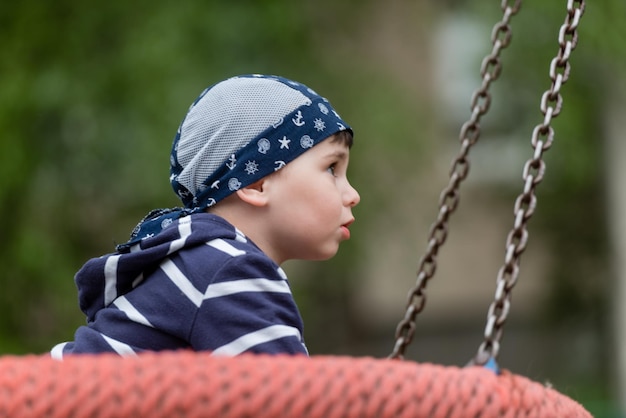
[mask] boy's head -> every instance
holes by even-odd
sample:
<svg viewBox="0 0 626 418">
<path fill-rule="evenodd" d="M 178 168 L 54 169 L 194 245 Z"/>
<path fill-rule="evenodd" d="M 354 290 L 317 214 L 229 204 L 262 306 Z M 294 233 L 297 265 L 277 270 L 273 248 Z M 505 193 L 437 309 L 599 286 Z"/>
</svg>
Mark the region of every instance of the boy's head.
<svg viewBox="0 0 626 418">
<path fill-rule="evenodd" d="M 174 141 L 171 156 L 170 180 L 174 190 L 188 209 L 203 210 L 212 206 L 238 190 L 280 169 L 300 155 L 325 139 L 337 134 L 351 146 L 352 131 L 327 101 L 305 85 L 277 76 L 245 75 L 231 78 L 216 84 L 205 90 L 192 105 L 179 128 Z"/>
</svg>

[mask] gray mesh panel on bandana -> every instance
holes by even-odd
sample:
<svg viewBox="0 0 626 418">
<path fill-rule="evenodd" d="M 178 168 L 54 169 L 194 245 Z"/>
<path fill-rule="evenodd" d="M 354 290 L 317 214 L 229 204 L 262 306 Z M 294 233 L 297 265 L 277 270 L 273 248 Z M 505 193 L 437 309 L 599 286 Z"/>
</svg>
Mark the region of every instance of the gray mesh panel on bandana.
<svg viewBox="0 0 626 418">
<path fill-rule="evenodd" d="M 308 149 L 340 131 L 352 131 L 325 98 L 303 84 L 277 76 L 252 74 L 234 77 L 220 82 L 205 90 L 192 105 L 177 132 L 171 153 L 170 183 L 187 210 L 200 211 L 215 204 L 240 188 L 245 187 L 283 167 Z"/>
<path fill-rule="evenodd" d="M 286 115 L 311 101 L 305 95 L 281 82 L 266 78 L 252 79 L 248 78 L 240 79 L 235 78 L 226 83 L 219 83 L 206 91 L 190 110 L 180 127 L 180 138 L 177 145 L 177 159 L 183 169 L 176 180 L 192 193 L 203 188 L 203 182 L 215 172 L 235 152 L 245 146 L 255 137 Z"/>
</svg>

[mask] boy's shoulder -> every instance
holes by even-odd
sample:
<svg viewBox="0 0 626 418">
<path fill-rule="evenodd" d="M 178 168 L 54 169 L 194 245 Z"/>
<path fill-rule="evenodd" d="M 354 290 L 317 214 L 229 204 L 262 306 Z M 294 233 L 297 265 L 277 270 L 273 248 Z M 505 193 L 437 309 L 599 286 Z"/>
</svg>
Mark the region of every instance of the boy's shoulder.
<svg viewBox="0 0 626 418">
<path fill-rule="evenodd" d="M 267 280 L 280 281 L 288 280 L 285 273 L 278 265 L 240 231 L 221 217 L 210 214 L 203 213 L 191 215 L 190 220 L 194 238 L 184 247 L 171 257 L 173 261 L 190 280 L 195 283 L 232 281 L 244 278 L 262 278 Z"/>
<path fill-rule="evenodd" d="M 111 303 L 117 296 L 126 294 L 136 287 L 138 278 L 146 279 L 156 272 L 176 280 L 183 277 L 198 288 L 205 288 L 208 283 L 224 281 L 260 275 L 277 280 L 282 279 L 281 269 L 239 230 L 222 218 L 213 214 L 199 213 L 183 217 L 164 228 L 159 234 L 142 240 L 124 253 L 116 252 L 92 259 L 86 262 L 76 275 L 75 280 L 79 290 L 79 304 L 88 317 L 93 319 L 96 312 Z"/>
</svg>

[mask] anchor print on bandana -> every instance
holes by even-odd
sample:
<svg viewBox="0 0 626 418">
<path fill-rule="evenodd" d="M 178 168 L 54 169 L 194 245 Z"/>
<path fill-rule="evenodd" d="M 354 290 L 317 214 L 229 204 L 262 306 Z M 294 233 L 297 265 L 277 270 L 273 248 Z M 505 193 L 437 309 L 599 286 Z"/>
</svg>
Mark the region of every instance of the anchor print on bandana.
<svg viewBox="0 0 626 418">
<path fill-rule="evenodd" d="M 305 122 L 303 118 L 302 111 L 298 110 L 298 111 L 293 119 L 292 117 L 292 123 L 293 121 L 294 125 L 299 126 L 299 127 L 305 125 Z"/>
<path fill-rule="evenodd" d="M 190 196 L 190 192 L 185 189 L 181 188 L 177 192 L 181 199 L 181 200 L 185 200 L 186 198 Z"/>
<path fill-rule="evenodd" d="M 226 164 L 227 167 L 231 170 L 232 170 L 235 168 L 236 164 L 236 159 L 235 154 L 232 154 L 229 160 Z"/>
</svg>

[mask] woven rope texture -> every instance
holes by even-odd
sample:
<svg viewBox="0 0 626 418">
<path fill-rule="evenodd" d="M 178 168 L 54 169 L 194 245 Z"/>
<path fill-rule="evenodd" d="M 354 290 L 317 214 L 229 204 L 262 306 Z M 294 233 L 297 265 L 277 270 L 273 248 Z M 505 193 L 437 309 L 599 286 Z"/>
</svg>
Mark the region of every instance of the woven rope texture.
<svg viewBox="0 0 626 418">
<path fill-rule="evenodd" d="M 110 418 L 119 417 L 187 418 L 214 417 L 253 417 L 257 418 L 292 417 L 348 418 L 353 417 L 475 417 L 592 417 L 581 405 L 556 391 L 522 377 L 506 372 L 499 376 L 481 367 L 459 368 L 392 360 L 380 360 L 369 358 L 244 355 L 237 357 L 213 357 L 206 353 L 170 352 L 166 353 L 150 353 L 124 358 L 114 355 L 95 355 L 73 356 L 59 362 L 47 356 L 0 356 L 0 417 Z"/>
</svg>

